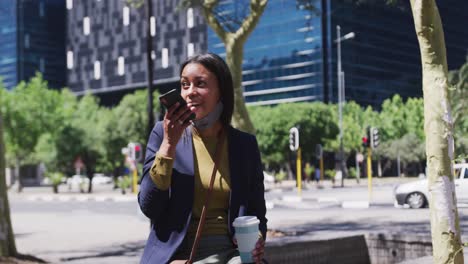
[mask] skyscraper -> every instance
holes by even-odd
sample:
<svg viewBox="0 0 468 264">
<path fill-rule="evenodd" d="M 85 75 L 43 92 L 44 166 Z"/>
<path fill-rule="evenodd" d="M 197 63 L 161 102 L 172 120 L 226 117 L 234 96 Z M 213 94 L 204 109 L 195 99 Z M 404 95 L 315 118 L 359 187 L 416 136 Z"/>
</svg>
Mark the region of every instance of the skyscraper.
<svg viewBox="0 0 468 264">
<path fill-rule="evenodd" d="M 50 87 L 57 88 L 62 88 L 66 83 L 64 49 L 65 51 L 65 3 L 61 0 L 10 0 L 6 1 L 0 1 L 0 39 L 2 44 L 0 46 L 0 76 L 8 90 L 23 80 L 27 80 L 32 77 L 38 72 L 42 73 L 44 79 L 48 81 Z"/>
</svg>

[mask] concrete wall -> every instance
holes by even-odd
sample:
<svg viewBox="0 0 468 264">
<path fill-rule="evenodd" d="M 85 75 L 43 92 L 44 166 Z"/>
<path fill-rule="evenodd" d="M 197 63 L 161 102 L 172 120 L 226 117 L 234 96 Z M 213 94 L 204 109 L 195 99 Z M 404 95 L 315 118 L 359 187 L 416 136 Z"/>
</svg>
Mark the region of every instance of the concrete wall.
<svg viewBox="0 0 468 264">
<path fill-rule="evenodd" d="M 291 263 L 298 264 L 324 264 L 329 263 L 352 264 L 370 264 L 369 256 L 365 239 L 363 235 L 349 237 L 326 240 L 322 240 L 289 242 L 284 240 L 268 242 L 265 251 L 265 257 L 270 264 L 278 263 L 279 264 Z"/>
<path fill-rule="evenodd" d="M 402 261 L 432 255 L 432 241 L 430 235 L 424 236 L 425 235 L 403 234 L 379 234 L 371 234 L 365 235 L 371 261 L 372 264 L 390 264 L 402 262 Z"/>
<path fill-rule="evenodd" d="M 432 255 L 432 244 L 430 235 L 385 234 L 381 233 L 379 234 L 371 234 L 324 240 L 300 240 L 292 238 L 285 238 L 268 241 L 265 250 L 265 257 L 270 264 L 280 263 L 283 264 L 289 263 L 300 264 L 304 263 L 323 264 L 327 263 L 354 264 L 388 264 L 399 263 L 403 261 Z"/>
</svg>

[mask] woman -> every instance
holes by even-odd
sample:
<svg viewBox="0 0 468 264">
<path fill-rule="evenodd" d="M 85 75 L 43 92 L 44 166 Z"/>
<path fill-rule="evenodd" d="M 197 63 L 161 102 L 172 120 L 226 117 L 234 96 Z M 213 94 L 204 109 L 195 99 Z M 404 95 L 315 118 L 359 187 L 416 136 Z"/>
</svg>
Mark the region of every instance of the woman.
<svg viewBox="0 0 468 264">
<path fill-rule="evenodd" d="M 217 55 L 209 53 L 192 57 L 181 65 L 180 84 L 181 94 L 188 105 L 179 108 L 178 104 L 168 109 L 163 121 L 156 124 L 149 138 L 138 200 L 142 211 L 152 222 L 150 234 L 140 263 L 182 263 L 189 258 L 212 173 L 215 157 L 219 157 L 217 163 L 218 167 L 201 237 L 194 263 L 241 263 L 236 248 L 235 231 L 232 224 L 236 217 L 244 215 L 254 215 L 260 220 L 258 241 L 252 255 L 256 263 L 260 263 L 264 253 L 264 240 L 266 236 L 266 212 L 264 196 L 263 173 L 258 145 L 255 137 L 230 127 L 234 104 L 234 97 L 232 76 L 225 62 Z M 196 116 L 193 122 L 187 121 L 193 112 Z"/>
</svg>

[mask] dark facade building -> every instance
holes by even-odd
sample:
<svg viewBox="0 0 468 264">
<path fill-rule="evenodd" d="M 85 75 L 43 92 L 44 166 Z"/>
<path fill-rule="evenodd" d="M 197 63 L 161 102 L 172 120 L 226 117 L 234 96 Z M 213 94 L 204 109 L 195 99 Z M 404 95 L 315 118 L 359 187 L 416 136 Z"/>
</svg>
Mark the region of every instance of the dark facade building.
<svg viewBox="0 0 468 264">
<path fill-rule="evenodd" d="M 296 1 L 280 0 L 270 0 L 266 9 L 257 27 L 248 40 L 244 49 L 243 79 L 244 95 L 248 104 L 275 104 L 285 102 L 312 101 L 337 102 L 337 40 L 336 26 L 341 25 L 341 36 L 354 31 L 355 38 L 341 41 L 341 58 L 346 100 L 353 100 L 362 105 L 370 105 L 379 108 L 383 100 L 397 93 L 404 97 L 422 97 L 420 54 L 409 2 L 401 1 L 403 5 L 387 7 L 384 2 L 369 4 L 354 4 L 350 1 L 332 0 L 311 1 L 316 4 L 313 10 L 298 6 Z M 445 33 L 449 69 L 457 69 L 465 62 L 468 46 L 468 29 L 465 24 L 468 1 L 447 0 L 449 1 L 437 1 L 442 18 Z M 208 50 L 224 55 L 225 49 L 213 31 L 208 30 Z M 222 9 L 232 13 L 242 13 L 246 1 L 221 1 Z"/>
<path fill-rule="evenodd" d="M 341 25 L 341 36 L 354 31 L 355 38 L 341 41 L 341 57 L 346 100 L 353 100 L 362 105 L 371 105 L 378 108 L 385 99 L 398 92 L 403 98 L 422 96 L 420 55 L 409 3 L 401 1 L 404 6 L 390 7 L 378 3 L 357 5 L 343 0 L 329 0 L 311 1 L 316 5 L 313 10 L 302 7 L 296 1 L 284 0 L 270 0 L 266 9 L 256 28 L 249 37 L 244 48 L 243 83 L 244 95 L 248 104 L 271 105 L 286 102 L 317 101 L 337 102 L 337 25 Z M 67 48 L 68 86 L 77 94 L 83 94 L 89 91 L 100 96 L 104 103 L 116 104 L 122 95 L 138 88 L 146 88 L 146 27 L 144 7 L 138 8 L 127 6 L 125 1 L 103 0 L 66 0 L 68 21 Z M 162 0 L 153 0 L 153 17 L 150 24 L 153 39 L 154 81 L 158 88 L 164 90 L 177 87 L 180 64 L 191 54 L 209 51 L 225 56 L 224 45 L 204 22 L 199 10 L 177 10 L 178 1 Z M 465 12 L 468 8 L 468 1 L 447 0 L 438 2 L 444 26 L 449 69 L 456 69 L 465 62 L 468 45 L 468 28 L 464 27 Z M 249 0 L 224 0 L 219 3 L 218 11 L 228 14 L 244 14 L 248 7 Z"/>
<path fill-rule="evenodd" d="M 34 76 L 37 72 L 41 72 L 44 79 L 48 81 L 50 87 L 57 88 L 61 88 L 65 86 L 66 82 L 65 59 L 65 4 L 63 0 L 9 0 L 0 2 L 0 75 L 6 88 L 10 89 L 23 80 L 27 80 Z"/>
<path fill-rule="evenodd" d="M 146 73 L 147 69 L 146 54 L 146 26 L 144 5 L 139 8 L 127 5 L 125 1 L 103 0 L 99 1 L 93 0 L 67 0 L 68 27 L 67 44 L 68 87 L 74 92 L 79 95 L 90 92 L 100 96 L 104 104 L 117 104 L 121 96 L 138 88 L 147 87 Z M 166 89 L 178 87 L 179 65 L 189 56 L 197 52 L 206 51 L 206 26 L 203 19 L 196 10 L 176 11 L 177 1 L 159 1 L 153 0 L 153 12 L 155 16 L 151 18 L 150 26 L 154 52 L 151 54 L 154 64 L 154 82 L 159 88 Z"/>
<path fill-rule="evenodd" d="M 340 24 L 342 35 L 348 32 L 355 32 L 356 38 L 342 42 L 342 62 L 345 75 L 346 99 L 355 101 L 361 105 L 372 105 L 378 108 L 384 99 L 391 97 L 395 94 L 399 94 L 404 98 L 422 96 L 422 86 L 421 59 L 411 11 L 409 1 L 400 1 L 402 5 L 398 7 L 387 7 L 383 3 L 368 5 L 354 5 L 346 4 L 341 1 L 326 1 L 327 25 L 328 49 L 332 51 L 328 64 L 330 96 L 336 102 L 337 83 L 336 64 L 336 45 L 331 41 L 337 38 L 336 33 L 336 26 Z M 446 0 L 437 2 L 443 24 L 446 44 L 448 66 L 449 70 L 458 69 L 466 60 L 468 49 L 468 27 L 466 27 L 466 10 L 468 10 L 468 1 Z"/>
</svg>

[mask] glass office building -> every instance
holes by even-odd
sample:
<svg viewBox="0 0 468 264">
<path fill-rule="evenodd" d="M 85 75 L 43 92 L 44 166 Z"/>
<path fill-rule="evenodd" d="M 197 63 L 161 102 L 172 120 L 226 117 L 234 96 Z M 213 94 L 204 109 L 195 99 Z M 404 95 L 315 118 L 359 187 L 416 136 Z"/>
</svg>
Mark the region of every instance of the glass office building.
<svg viewBox="0 0 468 264">
<path fill-rule="evenodd" d="M 351 32 L 355 32 L 355 38 L 341 41 L 342 67 L 345 77 L 345 100 L 353 100 L 362 105 L 371 105 L 378 108 L 384 100 L 397 93 L 404 97 L 422 97 L 420 54 L 409 3 L 396 7 L 389 7 L 382 4 L 351 4 L 347 1 L 333 0 L 315 1 L 315 11 L 309 11 L 297 5 L 297 1 L 279 0 L 270 0 L 259 23 L 248 39 L 244 47 L 243 82 L 244 95 L 248 104 L 275 104 L 284 102 L 311 101 L 337 102 L 337 63 L 336 26 L 341 25 L 341 36 Z M 438 2 L 443 21 L 447 47 L 449 69 L 456 69 L 465 62 L 468 45 L 468 29 L 463 25 L 464 13 L 468 8 L 468 1 L 447 0 Z M 220 1 L 221 9 L 232 14 L 241 13 L 246 9 L 244 1 L 232 1 Z M 224 46 L 213 31 L 208 30 L 208 50 L 225 56 Z"/>
<path fill-rule="evenodd" d="M 23 80 L 28 80 L 38 72 L 42 73 L 44 79 L 48 81 L 50 87 L 57 88 L 62 88 L 65 84 L 66 79 L 65 70 L 65 4 L 63 0 L 9 0 L 7 1 L 0 1 L 0 39 L 2 44 L 0 46 L 0 75 L 7 89 L 11 89 L 18 83 Z"/>
<path fill-rule="evenodd" d="M 337 69 L 336 44 L 331 41 L 337 39 L 336 26 L 340 24 L 342 36 L 351 31 L 355 33 L 355 38 L 341 42 L 342 54 L 342 68 L 345 73 L 345 90 L 347 100 L 353 100 L 362 105 L 371 105 L 378 108 L 384 99 L 391 97 L 395 94 L 399 94 L 404 98 L 422 96 L 421 75 L 421 63 L 419 47 L 416 35 L 409 1 L 403 1 L 398 8 L 386 6 L 383 2 L 358 6 L 344 3 L 340 1 L 327 1 L 327 21 L 329 50 L 333 51 L 329 56 L 328 70 L 331 90 L 330 97 L 336 101 L 337 84 L 336 67 Z M 443 24 L 446 44 L 448 65 L 449 69 L 458 69 L 466 60 L 468 45 L 468 29 L 465 25 L 468 6 L 468 1 L 446 0 L 437 2 Z"/>
<path fill-rule="evenodd" d="M 247 103 L 254 104 L 275 104 L 285 102 L 323 100 L 322 69 L 322 40 L 321 17 L 307 10 L 297 10 L 295 1 L 274 0 L 269 2 L 255 30 L 249 37 L 244 48 L 243 81 L 244 95 Z M 224 46 L 212 30 L 208 31 L 208 50 L 215 53 L 225 56 Z M 230 6 L 237 12 L 242 12 L 246 3 L 241 4 L 237 1 L 223 1 L 219 4 L 225 9 Z"/>
<path fill-rule="evenodd" d="M 0 1 L 0 38 L 1 42 L 0 49 L 0 77 L 2 80 L 5 87 L 10 88 L 16 85 L 17 81 L 17 26 L 16 22 L 17 17 L 16 10 L 16 1 Z"/>
</svg>

